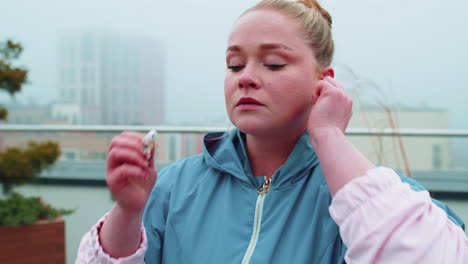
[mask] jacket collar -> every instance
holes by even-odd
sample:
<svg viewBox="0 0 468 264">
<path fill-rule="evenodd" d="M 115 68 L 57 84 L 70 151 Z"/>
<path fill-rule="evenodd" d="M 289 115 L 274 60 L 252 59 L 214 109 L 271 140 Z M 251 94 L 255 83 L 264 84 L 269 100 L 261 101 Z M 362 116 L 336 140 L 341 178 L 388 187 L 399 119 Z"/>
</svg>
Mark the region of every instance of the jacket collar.
<svg viewBox="0 0 468 264">
<path fill-rule="evenodd" d="M 261 186 L 264 180 L 264 177 L 254 177 L 252 173 L 245 145 L 245 134 L 241 132 L 236 128 L 224 133 L 222 132 L 207 134 L 204 138 L 203 155 L 207 164 L 213 168 L 229 174 L 237 178 L 251 187 L 257 188 Z M 285 163 L 277 170 L 273 176 L 271 186 L 272 189 L 280 189 L 285 188 L 294 183 L 306 175 L 305 171 L 318 164 L 318 159 L 311 145 L 307 131 L 300 136 L 300 137 Z"/>
</svg>

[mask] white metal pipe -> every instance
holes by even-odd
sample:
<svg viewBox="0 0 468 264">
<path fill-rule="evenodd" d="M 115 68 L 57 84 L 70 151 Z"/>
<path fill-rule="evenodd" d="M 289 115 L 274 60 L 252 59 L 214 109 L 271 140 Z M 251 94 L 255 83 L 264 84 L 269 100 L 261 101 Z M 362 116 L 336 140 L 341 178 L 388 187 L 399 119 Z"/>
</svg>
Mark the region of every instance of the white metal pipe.
<svg viewBox="0 0 468 264">
<path fill-rule="evenodd" d="M 185 126 L 125 126 L 103 125 L 18 125 L 2 124 L 0 127 L 0 131 L 19 132 L 96 132 L 105 132 L 118 133 L 127 130 L 136 131 L 145 133 L 152 129 L 156 129 L 160 133 L 206 133 L 224 131 L 228 131 L 232 126 L 221 127 Z M 408 137 L 468 137 L 468 130 L 442 129 L 392 129 L 388 128 L 384 129 L 372 128 L 348 128 L 346 134 L 350 136 L 393 136 L 398 135 Z"/>
</svg>

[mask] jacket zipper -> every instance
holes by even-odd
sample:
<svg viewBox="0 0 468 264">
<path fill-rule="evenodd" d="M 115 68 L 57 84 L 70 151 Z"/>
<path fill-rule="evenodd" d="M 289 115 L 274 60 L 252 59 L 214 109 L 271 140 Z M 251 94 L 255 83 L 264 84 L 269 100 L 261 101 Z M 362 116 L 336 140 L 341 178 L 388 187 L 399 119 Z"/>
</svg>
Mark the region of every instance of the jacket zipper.
<svg viewBox="0 0 468 264">
<path fill-rule="evenodd" d="M 250 242 L 243 259 L 241 264 L 247 264 L 249 263 L 255 249 L 258 238 L 260 232 L 260 228 L 262 217 L 263 208 L 264 200 L 270 186 L 271 182 L 271 178 L 265 177 L 265 181 L 262 187 L 256 190 L 259 194 L 258 198 L 257 198 L 254 218 L 254 222 L 252 234 Z"/>
</svg>

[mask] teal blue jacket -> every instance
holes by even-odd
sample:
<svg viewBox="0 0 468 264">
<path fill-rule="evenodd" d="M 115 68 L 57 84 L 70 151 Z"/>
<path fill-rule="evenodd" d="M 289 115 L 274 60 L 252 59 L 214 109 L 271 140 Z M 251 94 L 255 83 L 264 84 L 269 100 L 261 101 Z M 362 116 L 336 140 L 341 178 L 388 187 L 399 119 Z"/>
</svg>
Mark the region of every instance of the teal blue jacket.
<svg viewBox="0 0 468 264">
<path fill-rule="evenodd" d="M 205 264 L 218 263 L 344 263 L 346 248 L 341 239 L 338 227 L 330 216 L 328 208 L 331 203 L 331 197 L 317 157 L 311 145 L 307 133 L 302 134 L 285 164 L 276 171 L 266 194 L 259 194 L 258 190 L 264 183 L 265 177 L 253 177 L 245 149 L 245 135 L 236 129 L 225 134 L 217 133 L 205 135 L 203 154 L 190 157 L 169 166 L 160 171 L 157 182 L 148 202 L 144 217 L 144 224 L 147 232 L 148 244 L 145 259 L 147 264 L 166 263 L 201 263 Z M 463 227 L 462 220 L 444 204 L 434 200 L 455 224 Z M 408 182 L 414 190 L 423 190 L 423 187 L 411 178 L 401 176 L 403 182 Z"/>
</svg>

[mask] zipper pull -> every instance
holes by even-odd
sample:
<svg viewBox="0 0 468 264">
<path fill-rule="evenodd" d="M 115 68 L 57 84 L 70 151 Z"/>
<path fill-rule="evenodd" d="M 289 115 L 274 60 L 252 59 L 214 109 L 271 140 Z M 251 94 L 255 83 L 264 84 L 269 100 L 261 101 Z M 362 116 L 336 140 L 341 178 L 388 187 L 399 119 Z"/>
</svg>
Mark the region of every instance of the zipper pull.
<svg viewBox="0 0 468 264">
<path fill-rule="evenodd" d="M 257 192 L 262 195 L 262 194 L 266 194 L 267 193 L 271 183 L 271 178 L 266 177 L 265 181 L 262 187 L 260 188 L 258 188 Z"/>
</svg>

